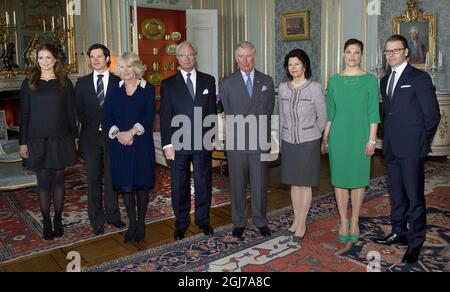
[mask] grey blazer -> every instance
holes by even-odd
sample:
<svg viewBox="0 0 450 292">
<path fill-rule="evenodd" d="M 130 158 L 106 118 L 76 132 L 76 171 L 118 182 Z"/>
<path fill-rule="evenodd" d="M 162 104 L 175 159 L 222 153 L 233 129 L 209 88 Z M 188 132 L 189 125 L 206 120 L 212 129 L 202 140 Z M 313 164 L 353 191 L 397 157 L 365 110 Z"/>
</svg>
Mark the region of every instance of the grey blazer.
<svg viewBox="0 0 450 292">
<path fill-rule="evenodd" d="M 275 102 L 274 91 L 274 83 L 272 78 L 256 70 L 253 83 L 253 94 L 250 98 L 245 83 L 240 70 L 221 81 L 220 94 L 224 109 L 225 115 L 235 117 L 240 115 L 249 119 L 253 117 L 266 116 L 268 122 L 265 128 L 267 132 L 265 133 L 267 138 L 265 142 L 270 143 L 271 125 L 271 117 L 274 107 Z M 249 133 L 250 129 L 247 124 L 245 135 L 245 148 L 241 150 L 227 148 L 226 151 L 236 151 L 241 153 L 268 152 L 260 148 L 260 143 L 256 143 L 256 149 L 251 147 L 250 139 L 254 145 L 255 137 L 259 142 L 260 134 L 253 131 Z M 238 124 L 235 122 L 233 136 L 231 136 L 231 129 L 227 126 L 227 135 L 226 139 L 234 139 L 234 146 L 238 146 Z M 258 120 L 256 131 L 260 126 Z M 227 146 L 231 145 L 227 141 Z M 239 132 L 243 132 L 241 128 Z"/>
<path fill-rule="evenodd" d="M 322 92 L 321 84 L 309 81 L 306 86 L 296 91 L 289 82 L 279 84 L 279 90 L 278 95 L 279 99 L 280 119 L 280 135 L 281 139 L 292 144 L 297 144 L 316 140 L 322 138 L 322 133 L 327 123 L 327 112 L 325 98 Z"/>
</svg>

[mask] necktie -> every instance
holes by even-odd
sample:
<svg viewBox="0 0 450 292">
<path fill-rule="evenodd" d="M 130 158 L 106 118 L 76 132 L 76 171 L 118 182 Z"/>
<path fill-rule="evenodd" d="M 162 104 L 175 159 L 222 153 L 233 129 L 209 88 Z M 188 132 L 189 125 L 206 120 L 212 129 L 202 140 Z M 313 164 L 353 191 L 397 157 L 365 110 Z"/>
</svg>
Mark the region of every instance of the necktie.
<svg viewBox="0 0 450 292">
<path fill-rule="evenodd" d="M 97 85 L 97 95 L 98 101 L 100 106 L 103 107 L 104 101 L 105 100 L 104 87 L 103 79 L 101 79 L 105 76 L 102 74 L 98 74 Z"/>
<path fill-rule="evenodd" d="M 388 95 L 389 99 L 391 99 L 392 101 L 394 87 L 396 71 L 393 71 L 391 75 L 391 77 L 388 88 Z"/>
<path fill-rule="evenodd" d="M 191 73 L 188 73 L 187 76 L 187 81 L 186 81 L 188 89 L 191 95 L 192 99 L 195 99 L 194 89 L 193 84 L 191 78 L 190 80 Z"/>
<path fill-rule="evenodd" d="M 251 78 L 251 75 L 250 74 L 246 74 L 247 78 L 246 84 L 247 90 L 251 99 L 252 96 L 253 86 Z"/>
</svg>

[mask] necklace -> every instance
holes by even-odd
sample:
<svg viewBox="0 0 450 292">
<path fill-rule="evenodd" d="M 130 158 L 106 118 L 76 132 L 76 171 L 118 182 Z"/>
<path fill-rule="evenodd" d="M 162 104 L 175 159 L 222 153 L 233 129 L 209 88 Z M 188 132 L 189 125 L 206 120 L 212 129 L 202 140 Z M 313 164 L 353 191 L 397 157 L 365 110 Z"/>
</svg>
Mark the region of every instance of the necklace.
<svg viewBox="0 0 450 292">
<path fill-rule="evenodd" d="M 294 80 L 291 81 L 292 85 L 297 88 L 298 88 L 304 85 L 307 81 L 307 79 L 305 79 L 300 83 L 298 84 L 294 82 Z"/>
<path fill-rule="evenodd" d="M 54 79 L 56 79 L 56 76 L 54 75 L 52 76 L 41 76 L 40 79 L 47 81 Z"/>
<path fill-rule="evenodd" d="M 129 96 L 133 95 L 138 86 L 139 83 L 136 82 L 140 81 L 138 79 L 132 87 L 129 87 L 132 85 L 127 85 L 129 84 L 125 83 L 125 88 L 128 96 L 129 94 Z"/>
</svg>

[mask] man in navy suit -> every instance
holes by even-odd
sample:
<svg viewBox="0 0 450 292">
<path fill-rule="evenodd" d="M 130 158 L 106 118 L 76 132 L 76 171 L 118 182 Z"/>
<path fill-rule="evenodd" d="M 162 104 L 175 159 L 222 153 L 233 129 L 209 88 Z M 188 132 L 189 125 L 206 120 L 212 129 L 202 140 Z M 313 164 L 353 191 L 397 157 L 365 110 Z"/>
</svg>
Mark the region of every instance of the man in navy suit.
<svg viewBox="0 0 450 292">
<path fill-rule="evenodd" d="M 209 214 L 212 194 L 212 152 L 204 147 L 203 140 L 206 134 L 213 127 L 203 126 L 203 122 L 206 116 L 217 115 L 216 106 L 216 87 L 214 77 L 195 70 L 197 52 L 193 44 L 185 42 L 179 45 L 176 50 L 177 59 L 181 69 L 177 74 L 163 81 L 161 85 L 161 107 L 160 112 L 161 134 L 163 149 L 166 157 L 171 163 L 171 193 L 172 205 L 176 220 L 174 237 L 177 241 L 183 239 L 186 230 L 190 224 L 191 197 L 190 172 L 190 165 L 193 164 L 195 192 L 195 224 L 208 236 L 213 234 L 213 229 L 210 224 Z M 172 120 L 178 115 L 182 115 L 190 121 L 190 125 L 171 126 Z M 181 132 L 181 141 L 177 141 L 176 136 Z M 201 114 L 194 119 L 195 112 L 199 113 L 201 109 Z"/>
<path fill-rule="evenodd" d="M 388 236 L 375 239 L 375 242 L 388 245 L 396 243 L 407 245 L 408 248 L 402 260 L 403 263 L 411 264 L 418 261 L 421 249 L 425 241 L 426 231 L 426 208 L 424 192 L 424 164 L 426 156 L 431 150 L 431 144 L 440 120 L 440 112 L 434 87 L 428 74 L 409 65 L 407 59 L 409 52 L 407 41 L 403 36 L 393 35 L 386 42 L 385 54 L 392 71 L 381 80 L 381 90 L 384 106 L 384 130 L 383 147 L 387 169 L 388 181 L 390 189 L 392 210 L 391 215 L 392 232 Z"/>
</svg>

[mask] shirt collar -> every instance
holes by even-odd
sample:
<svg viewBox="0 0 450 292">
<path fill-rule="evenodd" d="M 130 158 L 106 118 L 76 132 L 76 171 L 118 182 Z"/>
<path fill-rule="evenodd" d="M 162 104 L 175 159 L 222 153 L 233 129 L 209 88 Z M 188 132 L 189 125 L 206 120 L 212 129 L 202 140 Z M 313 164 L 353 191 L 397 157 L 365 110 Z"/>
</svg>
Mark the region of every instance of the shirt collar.
<svg viewBox="0 0 450 292">
<path fill-rule="evenodd" d="M 396 72 L 396 76 L 400 76 L 405 69 L 408 64 L 408 63 L 405 59 L 404 63 L 403 63 L 397 67 L 398 68 L 394 70 L 392 67 L 392 71 L 395 71 Z"/>
<path fill-rule="evenodd" d="M 197 73 L 195 68 L 190 72 L 188 72 L 182 69 L 180 69 L 180 71 L 182 75 L 185 78 L 183 79 L 187 79 L 187 74 L 190 73 L 191 73 L 191 78 L 192 78 L 196 77 L 196 73 Z"/>
<path fill-rule="evenodd" d="M 246 81 L 246 79 L 248 74 L 250 74 L 250 78 L 252 78 L 253 80 L 255 73 L 255 69 L 253 69 L 251 73 L 247 73 L 242 70 L 240 70 L 242 75 Z"/>
<path fill-rule="evenodd" d="M 141 80 L 141 81 L 139 85 L 140 87 L 145 88 L 147 83 L 146 80 L 142 79 Z M 120 88 L 124 86 L 125 82 L 126 81 L 122 80 L 119 82 L 119 86 Z"/>
<path fill-rule="evenodd" d="M 109 70 L 104 71 L 106 72 L 100 73 L 94 70 L 93 72 L 94 78 L 95 79 L 97 79 L 99 74 L 102 74 L 103 76 L 103 78 L 109 78 L 109 74 L 110 74 Z"/>
</svg>

